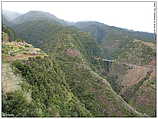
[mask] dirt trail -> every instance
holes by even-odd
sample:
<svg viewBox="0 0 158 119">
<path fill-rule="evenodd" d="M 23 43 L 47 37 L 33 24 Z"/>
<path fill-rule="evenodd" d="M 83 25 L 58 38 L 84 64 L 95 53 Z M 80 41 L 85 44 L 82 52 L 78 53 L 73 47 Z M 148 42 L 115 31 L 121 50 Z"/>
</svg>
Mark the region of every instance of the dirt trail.
<svg viewBox="0 0 158 119">
<path fill-rule="evenodd" d="M 3 56 L 3 60 L 4 59 L 7 61 L 14 61 L 20 59 L 28 59 L 30 57 L 42 56 L 38 54 L 18 54 L 20 55 L 12 56 Z"/>
<path fill-rule="evenodd" d="M 22 79 L 19 75 L 16 75 L 14 74 L 12 69 L 9 63 L 3 63 L 2 66 L 2 91 L 3 89 L 4 93 L 8 93 L 16 90 L 20 88 L 19 85 L 19 84 Z"/>
</svg>

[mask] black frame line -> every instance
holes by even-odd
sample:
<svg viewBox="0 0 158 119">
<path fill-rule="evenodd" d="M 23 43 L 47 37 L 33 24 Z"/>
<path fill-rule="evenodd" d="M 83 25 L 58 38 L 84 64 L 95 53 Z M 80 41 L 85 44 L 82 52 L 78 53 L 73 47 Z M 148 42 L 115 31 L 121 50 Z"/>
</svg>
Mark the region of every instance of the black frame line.
<svg viewBox="0 0 158 119">
<path fill-rule="evenodd" d="M 0 1 L 3 2 L 158 2 L 156 1 Z"/>
</svg>

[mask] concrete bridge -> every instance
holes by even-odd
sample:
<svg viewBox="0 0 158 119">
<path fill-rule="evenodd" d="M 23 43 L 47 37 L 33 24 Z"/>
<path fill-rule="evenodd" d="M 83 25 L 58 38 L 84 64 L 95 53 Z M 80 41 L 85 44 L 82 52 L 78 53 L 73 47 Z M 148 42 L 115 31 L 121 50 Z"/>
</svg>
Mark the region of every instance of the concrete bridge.
<svg viewBox="0 0 158 119">
<path fill-rule="evenodd" d="M 102 62 L 102 63 L 106 69 L 107 72 L 109 72 L 111 68 L 113 62 L 114 64 L 115 60 L 111 60 L 103 58 L 94 58 L 97 60 L 101 60 Z M 128 66 L 129 68 L 133 68 L 132 69 L 137 67 L 137 65 L 127 63 L 123 62 L 125 63 L 120 62 L 122 63 L 118 63 L 120 64 Z"/>
<path fill-rule="evenodd" d="M 114 60 L 104 59 L 101 60 L 105 63 L 103 63 L 105 68 L 106 68 L 106 71 L 109 72 L 113 62 L 114 62 Z"/>
<path fill-rule="evenodd" d="M 95 60 L 100 61 L 101 65 L 103 65 L 105 69 L 106 72 L 109 72 L 112 64 L 114 61 L 115 60 L 111 60 L 99 57 L 94 57 Z"/>
<path fill-rule="evenodd" d="M 137 67 L 137 65 L 131 64 L 124 62 L 120 62 L 119 64 L 125 65 L 129 67 L 129 68 L 133 68 L 132 69 Z M 103 59 L 101 60 L 107 64 L 107 66 L 110 66 L 110 64 L 114 63 L 116 61 L 113 60 Z M 109 68 L 110 68 L 111 67 L 109 67 Z"/>
<path fill-rule="evenodd" d="M 101 60 L 105 62 L 109 62 L 113 63 L 114 61 L 114 60 L 103 59 Z"/>
</svg>

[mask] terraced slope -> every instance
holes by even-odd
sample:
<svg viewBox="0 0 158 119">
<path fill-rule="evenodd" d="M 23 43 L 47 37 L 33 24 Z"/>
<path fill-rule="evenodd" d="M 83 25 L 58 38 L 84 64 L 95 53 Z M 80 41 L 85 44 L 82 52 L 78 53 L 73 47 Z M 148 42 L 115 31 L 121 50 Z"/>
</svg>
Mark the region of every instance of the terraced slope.
<svg viewBox="0 0 158 119">
<path fill-rule="evenodd" d="M 115 93 L 108 82 L 92 70 L 96 69 L 95 64 L 92 68 L 93 60 L 91 57 L 97 56 L 98 49 L 94 40 L 89 34 L 76 30 L 72 28 L 65 27 L 60 30 L 55 32 L 52 37 L 52 40 L 48 40 L 41 45 L 40 47 L 48 53 L 50 57 L 44 57 L 30 58 L 27 60 L 19 60 L 13 61 L 12 66 L 15 67 L 15 73 L 21 75 L 24 80 L 21 86 L 22 90 L 15 91 L 4 96 L 3 109 L 2 109 L 5 114 L 12 114 L 17 117 L 21 116 L 28 117 L 28 116 L 45 117 L 65 116 L 72 117 L 87 117 L 94 116 L 92 117 L 111 116 L 146 116 L 145 114 L 141 114 L 125 102 L 120 96 Z"/>
<path fill-rule="evenodd" d="M 137 91 L 129 101 L 130 104 L 141 112 L 145 113 L 151 116 L 156 116 L 156 68 L 154 63 L 149 63 L 151 64 L 147 66 L 150 68 L 150 73 L 149 77 L 146 77 L 146 79 L 143 83 L 139 88 Z M 150 62 L 154 62 L 153 60 Z"/>
<path fill-rule="evenodd" d="M 151 116 L 155 116 L 156 114 L 155 100 L 156 98 L 156 72 L 155 74 L 156 66 L 155 68 L 156 64 L 155 58 L 156 54 L 155 45 L 152 43 L 145 42 L 143 41 L 138 40 L 134 41 L 126 47 L 124 48 L 118 57 L 118 64 L 113 64 L 111 71 L 108 75 L 109 75 L 109 81 L 111 78 L 111 82 L 112 86 L 115 90 L 119 94 L 130 104 L 140 111 L 140 112 L 145 113 Z M 126 62 L 123 64 L 127 64 L 129 63 L 134 64 L 130 66 L 126 65 L 121 65 L 122 62 Z M 116 77 L 116 80 L 113 80 L 114 77 Z M 151 98 L 146 98 L 149 97 Z"/>
<path fill-rule="evenodd" d="M 48 56 L 43 52 L 39 49 L 35 48 L 31 45 L 25 42 L 17 42 L 15 41 L 9 42 L 4 37 L 3 48 L 2 46 L 3 54 L 2 52 L 3 57 L 2 78 L 2 95 L 3 100 L 2 105 L 3 116 L 6 117 L 34 117 L 51 116 L 55 117 L 62 116 L 66 117 L 67 116 L 92 116 L 91 114 L 78 99 L 74 96 L 65 80 L 64 75 L 57 65 L 56 61 L 53 59 L 47 58 Z M 11 51 L 14 55 L 10 54 Z"/>
<path fill-rule="evenodd" d="M 109 84 L 106 80 L 106 79 L 101 78 L 98 74 L 94 73 L 90 66 L 92 60 L 91 57 L 96 56 L 97 47 L 96 49 L 95 43 L 91 37 L 86 33 L 83 33 L 79 31 L 76 31 L 72 29 L 65 28 L 54 34 L 54 39 L 48 43 L 47 42 L 47 47 L 54 56 L 58 62 L 58 63 L 65 74 L 66 80 L 70 87 L 72 91 L 79 99 L 91 113 L 95 116 L 132 116 L 136 114 L 137 116 L 140 115 L 138 112 L 133 109 L 119 96 L 114 92 Z M 53 46 L 51 44 L 55 45 L 55 47 L 51 47 Z"/>
<path fill-rule="evenodd" d="M 96 22 L 88 22 L 88 21 L 82 22 L 78 22 L 73 25 L 83 31 L 89 32 L 95 39 L 102 50 L 103 57 L 106 58 L 114 59 L 116 58 L 115 54 L 116 56 L 122 47 L 123 48 L 129 41 L 132 41 L 136 39 L 142 40 L 142 41 L 155 43 L 155 35 L 151 33 L 141 32 L 133 31 L 126 29 L 116 27 L 107 25 L 102 23 Z"/>
<path fill-rule="evenodd" d="M 31 14 L 31 19 L 27 20 L 26 16 L 30 16 L 29 14 L 22 16 L 22 24 L 17 24 L 12 26 L 17 37 L 12 38 L 8 33 L 12 32 L 9 30 L 4 31 L 4 39 L 13 38 L 9 41 L 5 39 L 2 47 L 3 53 L 3 63 L 9 63 L 13 70 L 12 74 L 15 75 L 20 76 L 23 80 L 20 86 L 19 90 L 13 90 L 13 92 L 5 93 L 3 95 L 3 112 L 4 116 L 10 114 L 16 117 L 75 117 L 134 117 L 155 116 L 155 92 L 155 82 L 148 80 L 152 77 L 154 77 L 154 69 L 147 68 L 144 66 L 153 64 L 155 56 L 155 41 L 147 42 L 153 40 L 154 34 L 134 32 L 118 28 L 111 27 L 96 23 L 92 24 L 92 33 L 83 32 L 73 26 L 66 26 L 55 20 L 51 19 L 48 20 L 45 16 L 41 18 L 35 17 Z M 106 58 L 117 58 L 117 62 L 113 64 L 109 73 L 103 71 L 105 71 L 103 63 L 94 59 L 99 58 L 105 58 L 105 56 L 110 56 Z M 142 107 L 140 107 L 139 100 L 149 95 L 149 90 L 152 101 L 145 100 Z M 130 80 L 125 80 L 132 75 L 134 71 L 135 77 Z M 103 33 L 100 26 L 104 26 Z M 101 35 L 95 35 L 95 33 L 100 33 Z M 108 35 L 104 31 L 108 30 Z M 19 41 L 17 38 L 24 39 Z M 142 76 L 138 74 L 142 72 Z M 150 110 L 145 110 L 147 108 Z"/>
</svg>

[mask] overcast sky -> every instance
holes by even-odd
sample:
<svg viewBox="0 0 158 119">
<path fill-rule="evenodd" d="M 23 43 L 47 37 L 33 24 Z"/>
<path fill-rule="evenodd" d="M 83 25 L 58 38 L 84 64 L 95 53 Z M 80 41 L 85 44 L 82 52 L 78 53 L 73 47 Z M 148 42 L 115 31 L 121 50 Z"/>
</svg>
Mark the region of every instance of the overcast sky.
<svg viewBox="0 0 158 119">
<path fill-rule="evenodd" d="M 45 11 L 53 14 L 59 18 L 69 21 L 77 22 L 78 21 L 98 21 L 104 23 L 108 25 L 120 27 L 138 31 L 154 32 L 154 3 L 152 2 L 3 2 L 2 4 L 2 8 L 6 10 L 15 11 L 21 13 L 25 13 L 31 10 L 36 10 Z"/>
</svg>

